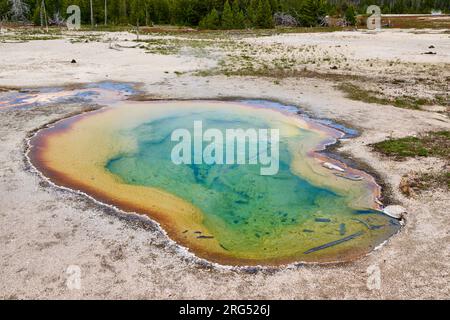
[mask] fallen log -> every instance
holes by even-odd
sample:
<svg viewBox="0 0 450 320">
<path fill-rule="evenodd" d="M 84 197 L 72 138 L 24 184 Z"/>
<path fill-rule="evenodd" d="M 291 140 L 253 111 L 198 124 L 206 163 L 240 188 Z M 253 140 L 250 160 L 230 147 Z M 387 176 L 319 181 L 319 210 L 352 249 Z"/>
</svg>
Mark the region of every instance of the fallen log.
<svg viewBox="0 0 450 320">
<path fill-rule="evenodd" d="M 323 245 L 316 247 L 315 247 L 304 252 L 304 254 L 308 254 L 311 253 L 328 248 L 342 243 L 353 239 L 362 235 L 365 233 L 361 231 L 356 233 L 341 239 L 327 243 Z"/>
</svg>

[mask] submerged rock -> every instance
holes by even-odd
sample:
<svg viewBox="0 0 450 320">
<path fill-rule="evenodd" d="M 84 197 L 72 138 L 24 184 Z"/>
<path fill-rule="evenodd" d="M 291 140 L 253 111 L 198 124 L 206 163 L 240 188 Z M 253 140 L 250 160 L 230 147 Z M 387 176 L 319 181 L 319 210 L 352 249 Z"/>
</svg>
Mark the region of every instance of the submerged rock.
<svg viewBox="0 0 450 320">
<path fill-rule="evenodd" d="M 324 162 L 322 163 L 323 167 L 324 167 L 331 170 L 335 170 L 341 172 L 345 172 L 345 169 L 342 168 L 336 165 L 329 162 Z"/>
<path fill-rule="evenodd" d="M 331 220 L 327 218 L 315 218 L 315 222 L 322 222 L 326 223 L 331 222 Z"/>
<path fill-rule="evenodd" d="M 359 181 L 363 180 L 363 177 L 358 175 L 349 174 L 335 173 L 336 176 L 346 179 L 354 181 Z"/>
<path fill-rule="evenodd" d="M 402 219 L 406 216 L 407 212 L 405 208 L 399 205 L 391 205 L 384 208 L 383 212 L 387 215 L 396 219 Z"/>
</svg>

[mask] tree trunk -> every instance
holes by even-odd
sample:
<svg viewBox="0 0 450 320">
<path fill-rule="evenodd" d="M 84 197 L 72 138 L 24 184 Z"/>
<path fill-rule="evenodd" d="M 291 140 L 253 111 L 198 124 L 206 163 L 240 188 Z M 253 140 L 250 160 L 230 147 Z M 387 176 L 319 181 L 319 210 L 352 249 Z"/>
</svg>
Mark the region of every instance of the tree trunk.
<svg viewBox="0 0 450 320">
<path fill-rule="evenodd" d="M 41 4 L 40 17 L 41 23 L 41 27 L 43 27 L 45 22 L 46 33 L 47 31 L 48 33 L 48 20 L 45 3 L 45 0 L 42 0 Z"/>
<path fill-rule="evenodd" d="M 139 41 L 139 19 L 138 17 L 136 25 L 136 29 L 137 41 Z"/>
<path fill-rule="evenodd" d="M 148 26 L 148 12 L 147 5 L 145 2 L 145 26 Z"/>
<path fill-rule="evenodd" d="M 104 23 L 106 27 L 107 23 L 107 0 L 105 0 L 104 5 L 105 3 L 105 7 L 104 9 L 105 13 L 104 14 L 105 19 Z"/>
<path fill-rule="evenodd" d="M 93 0 L 90 0 L 90 10 L 91 24 L 91 28 L 94 29 L 94 22 L 93 7 Z"/>
</svg>

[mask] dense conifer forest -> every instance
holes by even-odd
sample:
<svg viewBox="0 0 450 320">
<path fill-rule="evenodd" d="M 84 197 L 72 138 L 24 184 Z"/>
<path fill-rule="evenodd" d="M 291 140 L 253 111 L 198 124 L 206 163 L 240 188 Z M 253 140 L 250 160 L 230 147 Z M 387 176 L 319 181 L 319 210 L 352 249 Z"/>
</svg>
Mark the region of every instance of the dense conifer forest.
<svg viewBox="0 0 450 320">
<path fill-rule="evenodd" d="M 358 14 L 365 13 L 368 6 L 374 4 L 379 5 L 383 13 L 429 13 L 433 10 L 439 10 L 443 12 L 450 12 L 450 0 L 444 0 L 0 0 L 0 20 L 34 23 L 39 26 L 45 18 L 51 24 L 56 24 L 62 21 L 67 15 L 66 10 L 69 5 L 78 5 L 81 9 L 81 15 L 82 23 L 88 25 L 130 25 L 151 26 L 157 24 L 165 24 L 189 26 L 212 29 L 273 28 L 278 21 L 283 21 L 300 26 L 318 26 L 326 15 L 340 17 L 345 17 L 349 24 L 355 23 L 354 16 Z"/>
</svg>

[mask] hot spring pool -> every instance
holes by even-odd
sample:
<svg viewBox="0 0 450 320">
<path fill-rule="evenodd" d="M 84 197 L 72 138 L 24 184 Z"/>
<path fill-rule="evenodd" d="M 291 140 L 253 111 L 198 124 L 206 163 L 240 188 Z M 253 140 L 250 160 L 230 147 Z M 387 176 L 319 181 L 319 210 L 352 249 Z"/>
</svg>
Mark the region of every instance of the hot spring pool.
<svg viewBox="0 0 450 320">
<path fill-rule="evenodd" d="M 220 264 L 243 265 L 277 265 L 298 262 L 328 262 L 347 261 L 368 253 L 399 230 L 399 222 L 378 211 L 376 200 L 380 191 L 372 176 L 332 160 L 317 152 L 344 135 L 341 131 L 288 111 L 257 103 L 206 101 L 164 101 L 160 102 L 122 102 L 117 105 L 60 121 L 50 128 L 39 131 L 30 141 L 30 159 L 34 166 L 56 184 L 84 192 L 102 202 L 114 205 L 125 211 L 146 215 L 159 223 L 168 236 L 200 257 Z M 175 164 L 171 156 L 175 143 L 170 137 L 174 130 L 183 128 L 192 133 L 195 121 L 202 121 L 203 129 L 214 128 L 224 133 L 228 128 L 255 129 L 273 128 L 279 130 L 279 164 L 275 175 L 261 175 L 261 164 Z M 192 147 L 192 159 L 197 151 Z"/>
</svg>

